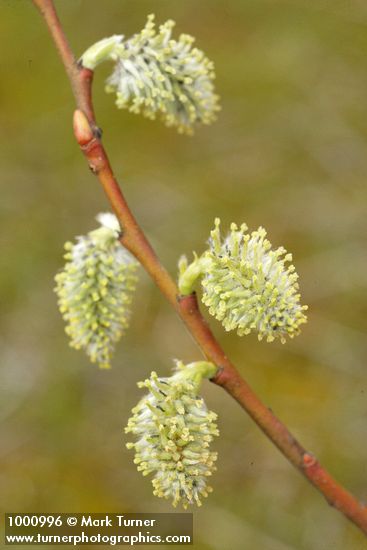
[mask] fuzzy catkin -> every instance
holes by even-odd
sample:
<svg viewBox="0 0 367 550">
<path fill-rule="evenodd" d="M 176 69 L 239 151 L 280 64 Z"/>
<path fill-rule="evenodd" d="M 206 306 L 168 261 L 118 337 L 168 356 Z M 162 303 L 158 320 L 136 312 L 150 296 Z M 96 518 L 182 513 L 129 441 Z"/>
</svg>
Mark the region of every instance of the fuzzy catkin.
<svg viewBox="0 0 367 550">
<path fill-rule="evenodd" d="M 171 500 L 175 507 L 179 502 L 185 508 L 194 503 L 200 506 L 202 497 L 206 497 L 212 489 L 208 484 L 208 478 L 215 470 L 216 453 L 209 450 L 210 443 L 219 433 L 215 421 L 218 415 L 208 410 L 203 399 L 198 396 L 198 382 L 195 378 L 196 366 L 202 363 L 186 366 L 178 361 L 176 374 L 170 377 L 160 379 L 154 371 L 149 379 L 139 383 L 139 387 L 147 388 L 149 392 L 132 411 L 132 415 L 125 430 L 138 438 L 137 442 L 127 444 L 128 448 L 135 450 L 135 463 L 144 476 L 150 474 L 154 475 L 152 482 L 154 495 Z"/>
<path fill-rule="evenodd" d="M 202 276 L 202 301 L 209 308 L 209 312 L 221 322 L 227 331 L 236 330 L 240 336 L 249 334 L 253 330 L 257 332 L 260 341 L 264 337 L 269 343 L 278 337 L 284 344 L 287 335 L 291 338 L 300 333 L 300 326 L 307 321 L 304 311 L 308 308 L 300 304 L 298 276 L 291 262 L 292 258 L 283 247 L 273 250 L 267 237 L 265 229 L 261 227 L 249 234 L 245 223 L 239 228 L 233 223 L 227 237 L 223 239 L 220 232 L 220 220 L 216 218 L 214 230 L 210 233 L 209 248 L 200 258 L 196 257 L 193 263 L 188 266 L 186 258 L 182 258 L 180 262 L 181 275 L 179 284 L 183 294 L 192 292 L 192 284 L 198 276 Z"/>
<path fill-rule="evenodd" d="M 115 345 L 129 325 L 130 306 L 137 279 L 135 273 L 138 264 L 130 254 L 117 240 L 119 227 L 116 218 L 111 214 L 104 214 L 97 217 L 103 226 L 98 229 L 90 232 L 85 236 L 78 236 L 76 243 L 69 242 L 65 244 L 66 253 L 64 257 L 67 261 L 62 271 L 55 276 L 59 308 L 67 325 L 65 330 L 70 338 L 70 345 L 76 349 L 84 349 L 91 361 L 99 364 L 100 368 L 109 368 Z"/>
<path fill-rule="evenodd" d="M 106 91 L 116 93 L 116 105 L 120 108 L 125 108 L 134 113 L 141 113 L 148 118 L 154 119 L 158 116 L 168 126 L 175 126 L 180 133 L 191 134 L 196 123 L 211 124 L 216 118 L 216 113 L 219 109 L 219 99 L 214 90 L 214 65 L 201 50 L 193 47 L 194 38 L 186 34 L 181 34 L 177 41 L 171 38 L 172 30 L 175 24 L 171 19 L 155 30 L 154 15 L 150 15 L 143 30 L 126 41 L 122 41 L 122 37 L 111 37 L 112 45 L 109 57 L 115 61 L 114 71 L 107 81 Z"/>
</svg>

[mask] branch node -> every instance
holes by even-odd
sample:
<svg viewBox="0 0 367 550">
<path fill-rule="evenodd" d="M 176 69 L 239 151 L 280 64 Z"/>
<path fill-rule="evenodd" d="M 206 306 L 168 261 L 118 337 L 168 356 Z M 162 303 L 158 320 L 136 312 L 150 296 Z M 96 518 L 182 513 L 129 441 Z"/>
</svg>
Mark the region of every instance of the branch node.
<svg viewBox="0 0 367 550">
<path fill-rule="evenodd" d="M 303 467 L 307 469 L 307 468 L 311 468 L 311 467 L 316 465 L 317 461 L 316 457 L 310 453 L 306 452 L 303 455 L 302 459 L 303 461 Z"/>
<path fill-rule="evenodd" d="M 225 370 L 226 369 L 222 366 L 217 365 L 217 371 L 214 377 L 209 380 L 218 385 L 218 380 L 219 378 Z"/>
<path fill-rule="evenodd" d="M 88 165 L 89 168 L 92 173 L 97 176 L 99 172 L 99 170 L 93 163 L 89 162 Z"/>
<path fill-rule="evenodd" d="M 93 133 L 95 138 L 99 140 L 100 139 L 102 138 L 103 132 L 102 128 L 98 127 L 99 126 L 94 126 L 93 129 Z"/>
</svg>

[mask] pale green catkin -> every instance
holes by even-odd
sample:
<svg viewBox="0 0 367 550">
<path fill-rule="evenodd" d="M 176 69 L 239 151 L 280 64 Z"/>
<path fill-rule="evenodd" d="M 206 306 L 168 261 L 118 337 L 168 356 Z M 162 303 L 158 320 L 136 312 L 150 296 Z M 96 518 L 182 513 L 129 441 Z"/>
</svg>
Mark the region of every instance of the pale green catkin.
<svg viewBox="0 0 367 550">
<path fill-rule="evenodd" d="M 64 257 L 67 261 L 62 271 L 55 276 L 59 308 L 67 325 L 65 330 L 70 338 L 70 345 L 77 349 L 84 349 L 92 362 L 98 363 L 101 368 L 109 368 L 115 345 L 129 325 L 130 306 L 137 279 L 135 274 L 138 263 L 118 241 L 119 225 L 116 218 L 111 214 L 102 214 L 97 217 L 102 226 L 84 236 L 79 236 L 76 243 L 69 242 L 65 244 L 66 253 Z"/>
<path fill-rule="evenodd" d="M 116 93 L 116 105 L 120 108 L 125 108 L 134 113 L 141 113 L 152 120 L 158 116 L 168 126 L 175 126 L 180 133 L 192 134 L 195 123 L 210 124 L 216 119 L 216 114 L 219 109 L 219 97 L 215 94 L 213 81 L 215 77 L 213 62 L 208 59 L 203 52 L 193 46 L 194 38 L 186 34 L 181 34 L 177 40 L 171 38 L 172 30 L 175 24 L 171 19 L 155 29 L 154 15 L 150 15 L 143 30 L 124 42 L 122 36 L 116 35 L 96 43 L 83 54 L 81 61 L 85 67 L 94 69 L 96 65 L 107 59 L 115 60 L 114 71 L 107 81 L 106 91 Z"/>
<path fill-rule="evenodd" d="M 217 415 L 207 409 L 204 401 L 198 394 L 200 384 L 203 377 L 213 377 L 217 369 L 212 363 L 199 362 L 186 365 L 177 361 L 176 373 L 172 377 L 161 378 L 153 371 L 150 378 L 138 384 L 142 388 L 147 388 L 149 392 L 132 411 L 133 415 L 129 420 L 125 431 L 137 437 L 137 442 L 127 444 L 127 448 L 135 450 L 135 463 L 143 475 L 153 474 L 153 495 L 171 500 L 174 507 L 180 502 L 185 509 L 192 504 L 201 505 L 201 498 L 206 496 L 213 490 L 208 484 L 208 479 L 215 470 L 216 453 L 208 449 L 215 435 L 219 435 L 216 423 Z"/>
<path fill-rule="evenodd" d="M 194 260 L 189 266 L 186 258 L 182 257 L 179 264 L 180 272 L 179 287 L 182 294 L 192 293 L 194 283 L 198 277 L 202 277 L 202 301 L 209 308 L 209 312 L 221 322 L 227 331 L 236 330 L 240 336 L 249 334 L 253 330 L 257 332 L 260 341 L 264 337 L 269 343 L 278 337 L 284 344 L 287 335 L 291 338 L 300 333 L 300 326 L 308 320 L 304 312 L 308 307 L 300 305 L 300 298 L 297 273 L 291 263 L 292 257 L 283 247 L 273 250 L 270 242 L 266 238 L 266 231 L 261 227 L 249 234 L 245 223 L 239 228 L 233 223 L 229 235 L 223 240 L 220 231 L 220 219 L 215 219 L 215 229 L 211 233 L 208 250 L 200 257 L 195 256 Z"/>
</svg>

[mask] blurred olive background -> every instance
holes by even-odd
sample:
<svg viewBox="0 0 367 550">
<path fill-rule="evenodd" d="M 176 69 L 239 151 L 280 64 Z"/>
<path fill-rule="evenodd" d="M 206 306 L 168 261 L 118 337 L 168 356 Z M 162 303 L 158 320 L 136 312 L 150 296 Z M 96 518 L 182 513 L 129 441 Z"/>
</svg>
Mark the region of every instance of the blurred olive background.
<svg viewBox="0 0 367 550">
<path fill-rule="evenodd" d="M 129 202 L 169 271 L 175 276 L 178 255 L 203 250 L 214 218 L 220 215 L 225 228 L 232 221 L 247 222 L 251 229 L 264 225 L 274 246 L 283 245 L 293 253 L 304 301 L 310 305 L 309 322 L 299 337 L 285 345 L 259 343 L 254 335 L 242 339 L 223 333 L 217 321 L 212 323 L 215 332 L 249 383 L 310 451 L 314 452 L 333 474 L 361 499 L 367 499 L 367 397 L 366 346 L 367 80 L 367 4 L 361 0 L 308 2 L 278 0 L 62 0 L 55 2 L 73 48 L 79 56 L 93 41 L 115 33 L 133 34 L 144 26 L 147 13 L 155 12 L 160 23 L 170 17 L 177 21 L 177 32 L 190 32 L 216 65 L 218 91 L 222 97 L 222 111 L 215 126 L 199 129 L 193 139 L 177 135 L 174 130 L 114 108 L 114 97 L 104 95 L 103 82 L 111 67 L 101 67 L 95 79 L 96 114 L 115 170 Z M 1 201 L 1 238 L 0 498 L 2 511 L 171 512 L 171 505 L 152 496 L 150 482 L 137 472 L 122 429 L 141 392 L 135 385 L 153 370 L 167 376 L 175 357 L 188 361 L 200 358 L 200 352 L 162 296 L 142 271 L 130 329 L 118 348 L 111 371 L 100 371 L 81 353 L 69 348 L 53 291 L 53 276 L 62 265 L 63 243 L 95 227 L 94 215 L 109 208 L 96 179 L 91 175 L 75 143 L 71 128 L 73 100 L 65 74 L 43 23 L 30 0 L 0 0 L 1 62 Z M 288 463 L 224 391 L 207 383 L 203 389 L 208 405 L 218 413 L 221 436 L 214 445 L 219 452 L 218 471 L 212 481 L 214 492 L 199 510 L 194 510 L 195 546 L 198 550 L 218 549 L 301 550 L 355 550 L 367 547 L 365 538 L 327 503 Z"/>
</svg>

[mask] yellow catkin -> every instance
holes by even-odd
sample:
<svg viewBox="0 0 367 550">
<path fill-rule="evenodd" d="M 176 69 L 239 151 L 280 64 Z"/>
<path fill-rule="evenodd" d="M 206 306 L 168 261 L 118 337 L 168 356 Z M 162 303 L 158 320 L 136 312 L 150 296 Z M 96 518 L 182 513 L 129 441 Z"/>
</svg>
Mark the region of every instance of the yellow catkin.
<svg viewBox="0 0 367 550">
<path fill-rule="evenodd" d="M 111 214 L 102 214 L 98 218 L 102 226 L 84 236 L 78 237 L 76 243 L 66 243 L 65 266 L 55 277 L 59 308 L 66 323 L 66 332 L 70 338 L 70 345 L 76 349 L 84 349 L 91 361 L 97 363 L 102 368 L 109 368 L 115 345 L 129 325 L 130 305 L 136 282 L 136 269 L 138 264 L 128 251 L 123 248 L 117 239 L 119 228 L 116 218 Z"/>
<path fill-rule="evenodd" d="M 179 265 L 180 270 L 179 285 L 182 294 L 190 293 L 197 278 L 202 277 L 202 301 L 209 309 L 209 313 L 221 321 L 227 331 L 235 330 L 241 336 L 256 331 L 260 340 L 264 338 L 269 342 L 279 338 L 283 344 L 288 336 L 292 338 L 300 332 L 300 326 L 308 320 L 305 314 L 307 307 L 300 304 L 298 276 L 291 262 L 292 256 L 282 247 L 273 250 L 263 227 L 249 234 L 245 223 L 239 228 L 232 223 L 228 236 L 223 239 L 220 232 L 220 220 L 216 219 L 209 243 L 211 247 L 200 257 L 196 257 L 189 266 L 185 257 L 181 258 Z"/>
<path fill-rule="evenodd" d="M 209 449 L 211 441 L 219 434 L 215 421 L 218 416 L 207 409 L 204 400 L 197 394 L 203 377 L 213 377 L 217 369 L 213 364 L 201 361 L 187 365 L 178 361 L 176 373 L 172 377 L 160 378 L 154 371 L 150 378 L 139 384 L 139 387 L 148 388 L 148 393 L 132 411 L 132 416 L 125 431 L 136 436 L 138 442 L 126 444 L 128 448 L 135 450 L 135 463 L 144 476 L 153 474 L 152 482 L 155 496 L 171 500 L 174 507 L 179 503 L 185 508 L 192 504 L 200 506 L 202 497 L 206 497 L 212 489 L 208 484 L 208 479 L 215 470 L 216 453 Z"/>
<path fill-rule="evenodd" d="M 176 41 L 172 36 L 172 31 L 175 24 L 171 19 L 155 29 L 154 15 L 150 15 L 143 30 L 124 42 L 122 34 L 105 38 L 90 47 L 81 58 L 81 63 L 92 69 L 104 60 L 113 60 L 115 64 L 114 70 L 106 84 L 106 91 L 116 93 L 116 107 L 127 109 L 134 113 L 140 113 L 150 119 L 160 118 L 167 126 L 173 126 L 181 133 L 192 134 L 195 124 L 209 124 L 213 122 L 219 109 L 219 98 L 214 89 L 214 65 L 201 50 L 193 46 L 194 38 L 186 34 L 181 34 Z"/>
</svg>

